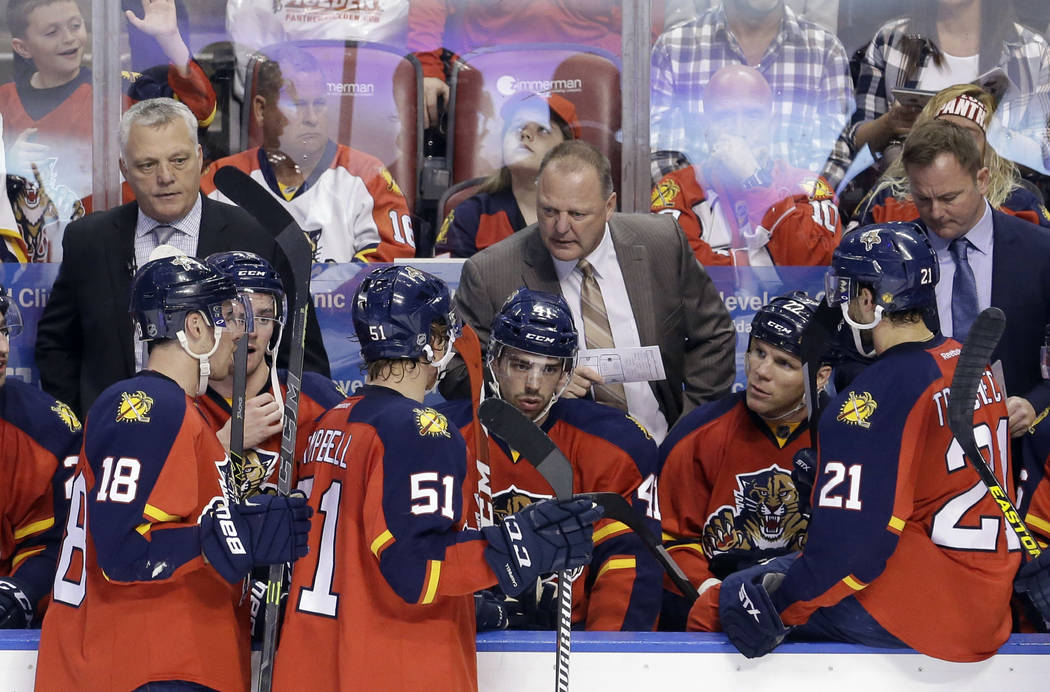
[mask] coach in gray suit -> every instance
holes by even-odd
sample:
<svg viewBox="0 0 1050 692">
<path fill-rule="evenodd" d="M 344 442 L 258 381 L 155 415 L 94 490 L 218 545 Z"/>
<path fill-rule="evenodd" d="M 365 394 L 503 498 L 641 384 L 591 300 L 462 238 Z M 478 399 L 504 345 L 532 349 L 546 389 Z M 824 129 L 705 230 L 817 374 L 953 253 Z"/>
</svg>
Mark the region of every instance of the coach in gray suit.
<svg viewBox="0 0 1050 692">
<path fill-rule="evenodd" d="M 487 342 L 491 320 L 507 297 L 520 286 L 564 295 L 571 309 L 584 346 L 588 322 L 581 318 L 581 293 L 584 281 L 578 262 L 585 259 L 592 267 L 605 303 L 615 347 L 659 346 L 667 379 L 624 385 L 628 411 L 648 428 L 659 442 L 683 411 L 727 393 L 734 379 L 735 329 L 714 285 L 696 260 L 683 234 L 669 215 L 617 214 L 609 161 L 591 145 L 575 139 L 561 144 L 549 152 L 540 167 L 538 190 L 538 223 L 480 252 L 465 263 L 456 297 L 463 319 L 478 332 L 483 344 Z M 578 367 L 565 396 L 585 396 L 601 379 L 594 370 Z M 466 395 L 465 368 L 458 361 L 441 385 L 441 391 L 448 399 Z"/>
</svg>

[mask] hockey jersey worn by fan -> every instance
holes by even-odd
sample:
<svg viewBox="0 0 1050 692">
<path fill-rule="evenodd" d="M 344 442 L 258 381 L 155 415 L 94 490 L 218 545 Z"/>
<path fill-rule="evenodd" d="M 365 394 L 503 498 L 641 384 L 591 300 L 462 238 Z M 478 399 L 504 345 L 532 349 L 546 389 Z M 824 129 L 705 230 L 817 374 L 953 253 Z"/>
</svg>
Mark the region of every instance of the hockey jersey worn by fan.
<svg viewBox="0 0 1050 692">
<path fill-rule="evenodd" d="M 68 510 L 67 488 L 80 451 L 81 424 L 71 409 L 35 387 L 9 376 L 0 389 L 0 517 L 0 576 L 7 577 L 19 585 L 35 607 L 37 616 L 41 616 L 53 583 L 56 561 Z"/>
<path fill-rule="evenodd" d="M 705 266 L 737 264 L 822 266 L 828 264 L 841 236 L 842 226 L 832 188 L 824 179 L 777 161 L 768 172 L 772 181 L 745 189 L 731 190 L 729 186 L 718 184 L 699 166 L 688 167 L 668 173 L 651 192 L 651 211 L 673 215 L 688 239 L 698 260 Z"/>
<path fill-rule="evenodd" d="M 437 236 L 435 254 L 449 253 L 453 257 L 469 257 L 522 229 L 527 224 L 510 189 L 496 193 L 481 193 L 470 197 L 454 208 L 444 220 Z"/>
<path fill-rule="evenodd" d="M 573 492 L 616 492 L 629 501 L 640 518 L 644 517 L 655 536 L 659 528 L 655 503 L 657 447 L 646 429 L 621 411 L 586 399 L 558 399 L 541 426 L 573 465 Z M 590 630 L 653 630 L 660 607 L 662 570 L 639 538 L 622 523 L 604 518 L 595 525 L 593 558 L 573 585 L 573 622 Z M 485 456 L 470 448 L 470 458 L 481 460 L 471 478 L 470 491 L 465 493 L 468 520 L 482 526 L 496 523 L 530 503 L 555 496 L 552 488 L 533 465 L 523 460 L 501 440 L 489 436 L 487 470 L 483 467 Z M 469 400 L 457 400 L 441 407 L 469 442 L 474 440 Z"/>
<path fill-rule="evenodd" d="M 12 200 L 30 256 L 37 261 L 61 261 L 61 237 L 66 224 L 85 213 L 80 200 L 92 193 L 92 75 L 89 68 L 81 68 L 79 75 L 69 83 L 48 89 L 37 89 L 31 86 L 27 77 L 0 85 L 0 108 L 4 124 L 3 138 L 8 152 L 21 134 L 32 127 L 38 130 L 32 141 L 49 147 L 48 159 L 37 162 L 42 190 L 27 163 L 21 169 L 9 161 L 7 172 L 23 178 L 30 194 Z M 124 107 L 130 106 L 132 100 L 164 96 L 176 97 L 191 108 L 201 127 L 207 127 L 215 114 L 216 96 L 210 82 L 198 64 L 190 60 L 188 77 L 182 77 L 173 65 L 160 73 L 153 69 L 144 74 L 124 73 L 125 78 L 135 78 L 129 85 Z M 54 205 L 54 221 L 44 234 L 37 233 L 37 226 L 47 225 L 47 209 L 34 203 L 37 196 L 49 199 Z"/>
<path fill-rule="evenodd" d="M 661 521 L 666 546 L 694 586 L 701 587 L 709 578 L 725 578 L 725 573 L 714 574 L 708 562 L 720 555 L 744 559 L 743 553 L 751 553 L 756 558 L 800 550 L 804 546 L 808 520 L 799 507 L 799 497 L 791 477 L 793 455 L 809 444 L 808 425 L 804 422 L 773 429 L 747 407 L 745 393 L 740 391 L 691 411 L 676 424 L 661 447 L 660 498 Z M 689 630 L 720 631 L 717 589 L 708 589 L 701 594 L 701 602 L 690 610 Z M 675 588 L 666 580 L 667 589 Z"/>
<path fill-rule="evenodd" d="M 300 453 L 311 433 L 315 422 L 323 413 L 343 400 L 344 396 L 331 380 L 317 373 L 303 371 L 302 376 L 296 433 L 296 456 Z M 246 465 L 245 481 L 250 485 L 243 492 L 243 496 L 248 497 L 257 493 L 265 486 L 276 488 L 282 435 L 278 433 L 265 440 L 259 447 L 246 451 L 245 459 Z M 198 405 L 212 429 L 216 432 L 225 426 L 231 415 L 231 403 L 210 387 L 205 394 L 197 399 Z M 277 374 L 281 383 L 282 397 L 286 395 L 287 370 L 280 369 Z M 296 482 L 295 472 L 298 466 L 294 466 L 292 480 L 293 487 Z M 265 391 L 271 391 L 268 386 Z"/>
<path fill-rule="evenodd" d="M 976 661 L 991 657 L 1009 636 L 1011 626 L 1010 597 L 1020 558 L 1020 544 L 947 426 L 947 401 L 961 346 L 957 341 L 937 335 L 932 341 L 903 343 L 887 350 L 826 407 L 819 422 L 819 459 L 813 494 L 813 507 L 804 550 L 771 596 L 786 626 L 804 623 L 814 611 L 852 595 L 884 629 L 921 653 L 950 661 Z M 986 368 L 976 399 L 974 436 L 1004 488 L 1013 491 L 1005 394 Z"/>
<path fill-rule="evenodd" d="M 918 221 L 920 217 L 914 200 L 895 197 L 889 187 L 884 187 L 874 194 L 870 194 L 859 204 L 850 226 L 899 221 Z M 1050 227 L 1050 213 L 1038 197 L 1027 188 L 1019 187 L 1013 190 L 998 211 L 1016 216 L 1030 222 L 1046 227 Z"/>
<path fill-rule="evenodd" d="M 201 189 L 209 198 L 231 203 L 214 185 L 214 172 L 225 166 L 233 166 L 248 174 L 280 201 L 306 233 L 314 248 L 314 262 L 391 262 L 398 257 L 414 257 L 415 241 L 411 220 L 403 194 L 385 167 L 378 159 L 357 150 L 329 141 L 310 177 L 289 196 L 282 191 L 264 150 L 258 147 L 215 161 L 201 180 Z"/>
<path fill-rule="evenodd" d="M 274 673 L 274 690 L 411 690 L 420 689 L 477 690 L 473 593 L 498 581 L 482 556 L 488 543 L 479 531 L 464 529 L 462 492 L 466 471 L 466 445 L 443 415 L 388 388 L 368 384 L 320 418 L 298 469 L 300 487 L 309 488 L 310 505 L 316 511 L 310 534 L 308 555 L 295 563 Z"/>
<path fill-rule="evenodd" d="M 109 387 L 91 408 L 85 428 L 83 448 L 72 484 L 71 507 L 54 582 L 53 601 L 44 620 L 36 682 L 36 690 L 132 690 L 150 681 L 184 680 L 222 691 L 244 691 L 250 682 L 248 611 L 239 605 L 243 587 L 229 584 L 202 556 L 198 520 L 209 504 L 222 496 L 228 460 L 221 444 L 184 390 L 174 381 L 155 372 L 147 371 Z"/>
</svg>

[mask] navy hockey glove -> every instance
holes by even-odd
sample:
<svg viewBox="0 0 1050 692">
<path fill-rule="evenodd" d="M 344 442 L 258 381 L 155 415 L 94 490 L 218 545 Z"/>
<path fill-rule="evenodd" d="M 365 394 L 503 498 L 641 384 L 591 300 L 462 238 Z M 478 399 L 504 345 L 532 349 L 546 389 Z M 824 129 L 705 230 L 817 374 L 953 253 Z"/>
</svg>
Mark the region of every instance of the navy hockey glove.
<svg viewBox="0 0 1050 692">
<path fill-rule="evenodd" d="M 484 590 L 474 594 L 476 622 L 476 630 L 480 632 L 496 630 L 505 630 L 510 625 L 510 609 L 518 604 L 512 599 L 505 600 L 501 595 L 488 590 Z"/>
<path fill-rule="evenodd" d="M 29 627 L 34 615 L 34 608 L 32 602 L 17 582 L 8 578 L 0 578 L 0 629 L 23 629 Z"/>
<path fill-rule="evenodd" d="M 541 575 L 581 566 L 589 562 L 593 547 L 593 523 L 602 516 L 602 509 L 586 498 L 566 501 L 544 500 L 530 504 L 522 510 L 506 517 L 499 526 L 484 527 L 482 531 L 489 544 L 485 551 L 486 560 L 496 574 L 502 591 L 509 596 L 517 596 L 533 585 Z"/>
<path fill-rule="evenodd" d="M 1038 558 L 1029 561 L 1021 567 L 1014 581 L 1015 592 L 1026 594 L 1039 614 L 1046 623 L 1050 623 L 1050 551 L 1043 551 Z"/>
<path fill-rule="evenodd" d="M 809 517 L 811 511 L 810 500 L 812 493 L 817 463 L 816 451 L 812 448 L 802 448 L 795 453 L 793 460 L 793 468 L 791 472 L 791 477 L 798 495 L 799 512 Z"/>
<path fill-rule="evenodd" d="M 312 510 L 306 503 L 306 498 L 302 493 L 294 492 L 286 497 L 259 494 L 245 501 L 227 506 L 224 502 L 217 503 L 203 513 L 200 520 L 202 551 L 206 558 L 228 582 L 237 583 L 247 576 L 252 567 L 290 562 L 306 555 Z"/>
<path fill-rule="evenodd" d="M 790 631 L 783 623 L 770 597 L 770 592 L 775 591 L 783 577 L 782 573 L 770 572 L 762 573 L 761 568 L 753 568 L 729 576 L 722 584 L 719 596 L 719 616 L 725 633 L 737 649 L 747 658 L 756 658 L 769 653 L 779 645 Z"/>
</svg>

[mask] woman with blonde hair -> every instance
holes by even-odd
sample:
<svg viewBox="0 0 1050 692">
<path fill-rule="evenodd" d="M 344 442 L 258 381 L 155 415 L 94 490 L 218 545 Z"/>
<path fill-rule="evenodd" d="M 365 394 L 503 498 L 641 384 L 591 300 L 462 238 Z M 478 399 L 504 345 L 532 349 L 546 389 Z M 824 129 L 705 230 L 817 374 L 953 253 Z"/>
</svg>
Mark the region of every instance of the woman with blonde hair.
<svg viewBox="0 0 1050 692">
<path fill-rule="evenodd" d="M 987 200 L 992 207 L 1034 223 L 1050 227 L 1050 216 L 1042 202 L 1032 191 L 1022 185 L 1019 170 L 1014 163 L 1001 157 L 986 140 L 986 132 L 996 108 L 995 98 L 979 86 L 972 84 L 959 84 L 942 89 L 930 99 L 916 118 L 915 127 L 932 119 L 946 119 L 964 128 L 972 134 L 983 154 L 984 163 L 990 172 Z M 889 166 L 872 191 L 862 201 L 854 213 L 850 227 L 892 221 L 913 221 L 919 218 L 917 209 L 910 196 L 909 181 L 902 162 L 899 158 Z"/>
</svg>

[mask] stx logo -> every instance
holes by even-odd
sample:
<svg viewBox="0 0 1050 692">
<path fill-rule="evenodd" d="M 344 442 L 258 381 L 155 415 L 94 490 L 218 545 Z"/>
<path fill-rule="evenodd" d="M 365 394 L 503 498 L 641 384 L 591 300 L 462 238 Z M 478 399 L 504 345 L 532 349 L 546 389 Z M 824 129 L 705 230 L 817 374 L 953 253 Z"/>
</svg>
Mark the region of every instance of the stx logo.
<svg viewBox="0 0 1050 692">
<path fill-rule="evenodd" d="M 744 584 L 741 584 L 738 595 L 741 605 L 749 615 L 750 615 L 754 618 L 756 622 L 759 622 L 759 616 L 761 612 L 753 603 L 749 596 L 746 592 Z"/>
</svg>

